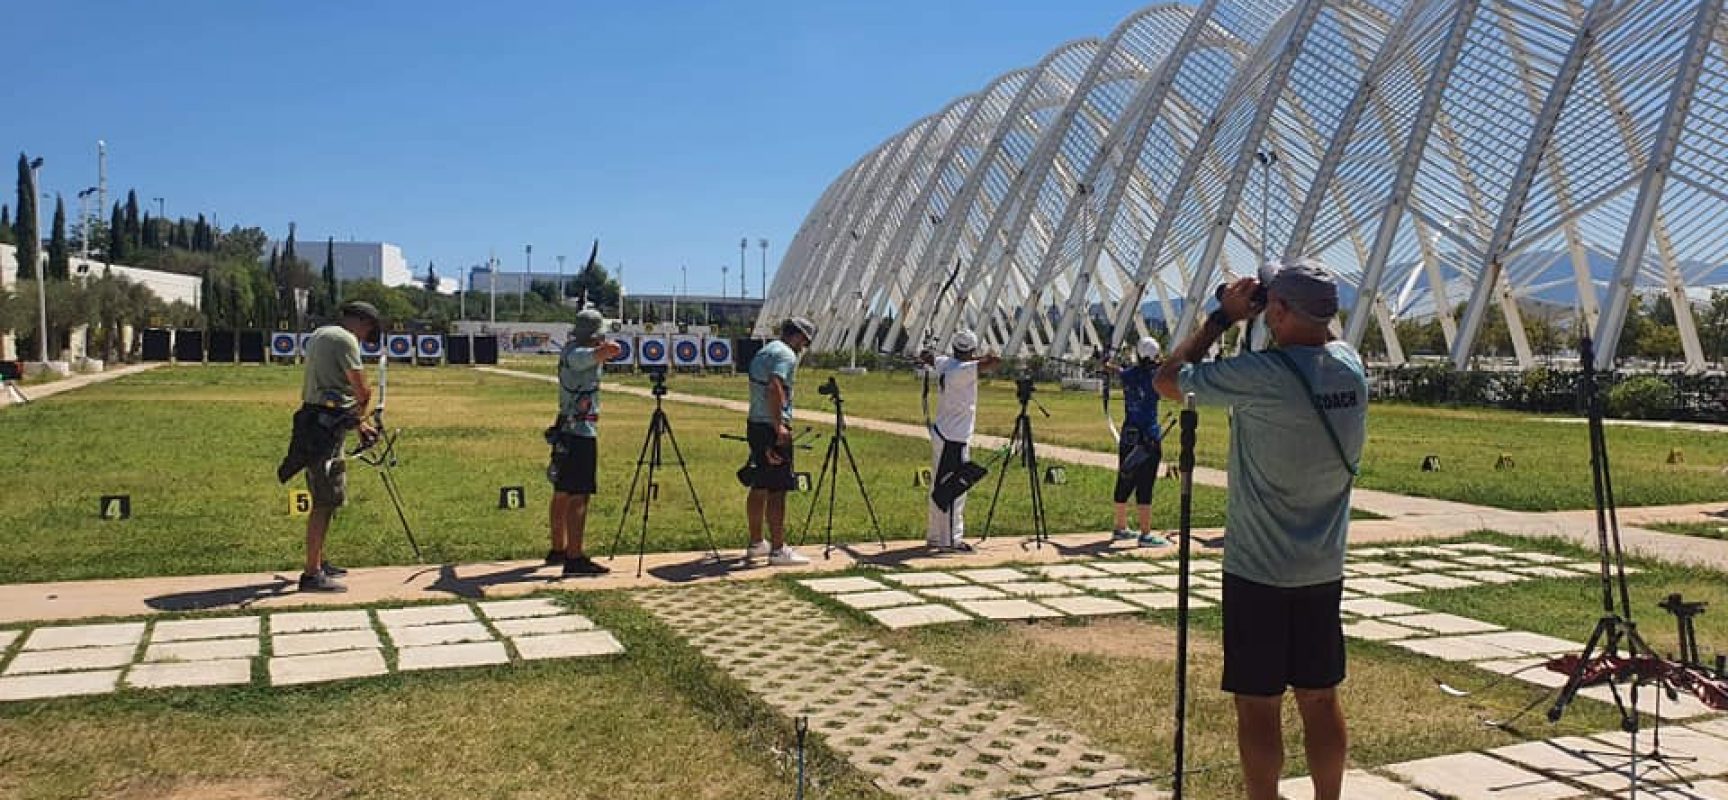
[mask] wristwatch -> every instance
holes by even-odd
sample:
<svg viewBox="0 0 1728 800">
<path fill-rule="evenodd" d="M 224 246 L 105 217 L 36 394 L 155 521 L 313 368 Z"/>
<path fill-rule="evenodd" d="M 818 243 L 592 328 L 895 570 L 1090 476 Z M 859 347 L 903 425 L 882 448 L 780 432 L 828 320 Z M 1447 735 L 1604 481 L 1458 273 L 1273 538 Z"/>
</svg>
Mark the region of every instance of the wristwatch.
<svg viewBox="0 0 1728 800">
<path fill-rule="evenodd" d="M 1222 308 L 1218 308 L 1211 312 L 1207 318 L 1207 322 L 1216 326 L 1221 330 L 1227 330 L 1232 326 L 1232 321 Z"/>
</svg>

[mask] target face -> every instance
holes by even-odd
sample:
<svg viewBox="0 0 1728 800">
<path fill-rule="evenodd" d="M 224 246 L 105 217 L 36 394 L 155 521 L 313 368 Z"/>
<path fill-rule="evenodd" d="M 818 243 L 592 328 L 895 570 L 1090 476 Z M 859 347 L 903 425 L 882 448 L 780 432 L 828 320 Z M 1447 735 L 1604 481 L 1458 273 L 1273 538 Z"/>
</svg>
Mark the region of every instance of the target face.
<svg viewBox="0 0 1728 800">
<path fill-rule="evenodd" d="M 676 363 L 680 366 L 699 366 L 702 353 L 697 341 L 693 337 L 678 339 L 673 345 L 673 353 Z"/>
<path fill-rule="evenodd" d="M 416 344 L 419 356 L 428 359 L 440 359 L 443 355 L 443 336 L 429 335 L 417 337 Z"/>
<path fill-rule="evenodd" d="M 411 336 L 401 335 L 391 335 L 386 343 L 392 358 L 407 358 L 413 354 L 413 344 Z"/>
<path fill-rule="evenodd" d="M 291 358 L 298 352 L 299 344 L 298 337 L 291 333 L 275 333 L 270 339 L 270 349 L 272 356 L 283 358 Z"/>
<path fill-rule="evenodd" d="M 707 366 L 726 366 L 731 365 L 733 358 L 730 340 L 710 338 L 705 341 Z"/>
<path fill-rule="evenodd" d="M 664 365 L 667 358 L 667 345 L 663 339 L 653 338 L 646 338 L 641 341 L 639 351 L 641 363 L 645 365 Z"/>
<path fill-rule="evenodd" d="M 626 336 L 612 338 L 619 348 L 619 355 L 613 359 L 612 363 L 631 364 L 635 362 L 636 356 L 636 347 L 634 337 Z"/>
<path fill-rule="evenodd" d="M 377 358 L 382 352 L 382 346 L 380 343 L 368 341 L 362 341 L 361 348 L 363 357 Z"/>
</svg>

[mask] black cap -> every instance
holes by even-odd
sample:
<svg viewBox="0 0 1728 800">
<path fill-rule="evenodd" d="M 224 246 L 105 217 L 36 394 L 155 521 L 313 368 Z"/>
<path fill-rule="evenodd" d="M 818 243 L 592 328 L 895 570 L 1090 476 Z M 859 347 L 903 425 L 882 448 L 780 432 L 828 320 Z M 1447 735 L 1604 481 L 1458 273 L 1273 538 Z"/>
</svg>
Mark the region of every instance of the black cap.
<svg viewBox="0 0 1728 800">
<path fill-rule="evenodd" d="M 343 304 L 340 309 L 341 315 L 345 318 L 353 317 L 367 320 L 378 326 L 382 326 L 382 316 L 376 307 L 366 301 L 350 301 Z"/>
</svg>

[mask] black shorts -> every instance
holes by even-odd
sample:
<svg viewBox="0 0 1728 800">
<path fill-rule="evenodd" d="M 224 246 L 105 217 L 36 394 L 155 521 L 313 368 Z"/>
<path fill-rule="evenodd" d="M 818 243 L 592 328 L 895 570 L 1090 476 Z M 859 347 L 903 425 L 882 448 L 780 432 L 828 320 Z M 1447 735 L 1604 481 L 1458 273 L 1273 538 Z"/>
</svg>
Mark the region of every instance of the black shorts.
<svg viewBox="0 0 1728 800">
<path fill-rule="evenodd" d="M 1280 696 L 1288 688 L 1325 689 L 1337 686 L 1345 679 L 1345 650 L 1340 613 L 1342 581 L 1292 588 L 1263 585 L 1225 572 L 1223 586 L 1224 650 L 1223 691 L 1248 696 Z"/>
<path fill-rule="evenodd" d="M 796 489 L 793 448 L 779 445 L 776 440 L 775 426 L 767 423 L 749 422 L 746 427 L 750 451 L 750 463 L 755 466 L 750 482 L 750 488 L 782 492 Z M 770 450 L 775 451 L 782 460 L 781 465 L 770 464 L 766 457 Z"/>
<path fill-rule="evenodd" d="M 597 438 L 591 437 L 561 434 L 552 450 L 551 462 L 548 468 L 548 478 L 557 493 L 588 495 L 596 494 L 597 450 Z"/>
<path fill-rule="evenodd" d="M 1149 505 L 1152 500 L 1157 471 L 1162 459 L 1161 444 L 1155 440 L 1148 440 L 1143 444 L 1150 456 L 1132 470 L 1121 469 L 1131 451 L 1140 445 L 1142 435 L 1135 427 L 1123 429 L 1119 444 L 1118 476 L 1114 493 L 1114 503 L 1125 503 L 1132 494 L 1138 505 Z"/>
</svg>

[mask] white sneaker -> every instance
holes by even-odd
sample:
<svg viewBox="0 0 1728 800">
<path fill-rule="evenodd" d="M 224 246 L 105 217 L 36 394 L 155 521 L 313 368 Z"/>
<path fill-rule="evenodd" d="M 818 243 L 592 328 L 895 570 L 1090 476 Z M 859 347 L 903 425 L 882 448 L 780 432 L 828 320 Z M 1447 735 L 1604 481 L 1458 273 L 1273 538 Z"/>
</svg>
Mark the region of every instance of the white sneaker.
<svg viewBox="0 0 1728 800">
<path fill-rule="evenodd" d="M 769 557 L 771 553 L 771 547 L 768 541 L 764 540 L 749 544 L 744 555 L 744 560 L 747 562 L 753 561 L 757 559 Z"/>
<path fill-rule="evenodd" d="M 773 566 L 791 566 L 806 565 L 810 563 L 809 559 L 801 555 L 790 547 L 783 546 L 769 555 L 769 564 Z"/>
</svg>

